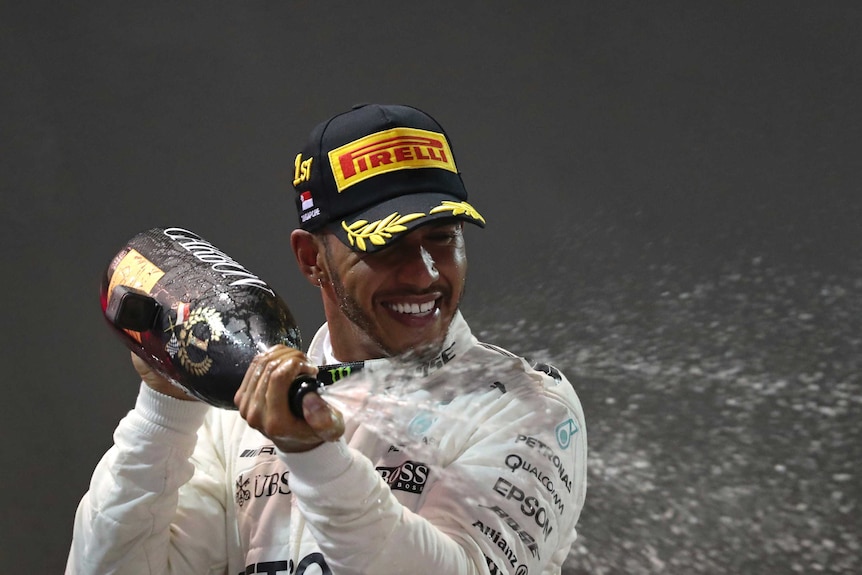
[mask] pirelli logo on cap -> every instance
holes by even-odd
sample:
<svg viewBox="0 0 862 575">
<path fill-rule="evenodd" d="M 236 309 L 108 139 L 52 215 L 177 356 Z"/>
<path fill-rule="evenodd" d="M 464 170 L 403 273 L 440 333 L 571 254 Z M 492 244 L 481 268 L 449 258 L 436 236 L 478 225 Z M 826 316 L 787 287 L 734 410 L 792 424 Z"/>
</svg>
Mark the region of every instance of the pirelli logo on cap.
<svg viewBox="0 0 862 575">
<path fill-rule="evenodd" d="M 440 168 L 457 173 L 451 151 L 444 134 L 419 129 L 402 127 L 379 132 L 354 141 L 329 152 L 329 158 L 338 191 L 342 192 L 350 186 L 380 174 L 404 169 L 427 168 Z"/>
</svg>

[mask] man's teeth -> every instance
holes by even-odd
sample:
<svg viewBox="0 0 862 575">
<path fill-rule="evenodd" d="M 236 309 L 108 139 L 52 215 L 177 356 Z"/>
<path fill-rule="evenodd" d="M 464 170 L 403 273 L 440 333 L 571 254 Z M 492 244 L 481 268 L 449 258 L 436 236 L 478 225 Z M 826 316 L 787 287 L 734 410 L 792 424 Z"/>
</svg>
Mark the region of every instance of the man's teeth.
<svg viewBox="0 0 862 575">
<path fill-rule="evenodd" d="M 420 304 L 412 303 L 394 303 L 388 304 L 389 308 L 396 312 L 406 314 L 421 314 L 432 310 L 435 306 L 435 301 L 432 301 Z"/>
</svg>

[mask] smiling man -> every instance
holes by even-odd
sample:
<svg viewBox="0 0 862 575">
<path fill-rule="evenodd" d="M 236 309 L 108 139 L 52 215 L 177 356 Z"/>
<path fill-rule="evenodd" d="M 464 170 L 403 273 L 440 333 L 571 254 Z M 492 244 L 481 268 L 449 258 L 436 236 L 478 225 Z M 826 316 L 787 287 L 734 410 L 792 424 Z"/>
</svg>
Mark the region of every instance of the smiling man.
<svg viewBox="0 0 862 575">
<path fill-rule="evenodd" d="M 333 354 L 347 362 L 396 355 L 411 351 L 415 356 L 437 354 L 458 307 L 466 278 L 466 258 L 462 224 L 458 222 L 432 223 L 410 233 L 387 249 L 371 254 L 358 253 L 343 245 L 330 232 L 315 236 L 298 231 L 293 234 L 293 242 L 305 272 L 319 278 L 327 322 L 332 335 Z"/>
<path fill-rule="evenodd" d="M 360 105 L 317 126 L 295 160 L 294 187 L 300 227 L 291 233 L 291 246 L 302 273 L 321 293 L 326 320 L 306 351 L 275 345 L 254 360 L 234 398 L 238 411 L 219 410 L 192 400 L 132 356 L 143 381 L 135 409 L 122 420 L 115 434 L 115 445 L 101 461 L 78 511 L 67 574 L 132 573 L 186 574 L 469 573 L 558 574 L 573 542 L 586 491 L 586 432 L 580 403 L 569 381 L 554 367 L 538 366 L 495 346 L 478 342 L 459 311 L 467 270 L 464 223 L 484 226 L 485 220 L 469 202 L 446 131 L 428 114 L 409 106 Z M 366 372 L 423 382 L 416 394 L 401 398 L 407 406 L 436 384 L 457 382 L 389 436 L 335 410 L 315 393 L 303 397 L 303 418 L 292 415 L 286 398 L 292 382 L 302 374 L 316 375 L 319 366 L 363 361 Z"/>
<path fill-rule="evenodd" d="M 302 271 L 323 288 L 323 301 L 335 355 L 344 362 L 393 355 L 420 348 L 433 355 L 434 347 L 440 345 L 458 308 L 466 275 L 466 257 L 461 221 L 484 226 L 484 218 L 470 205 L 445 132 L 431 117 L 411 107 L 367 105 L 335 117 L 314 129 L 307 147 L 296 158 L 295 184 L 301 227 L 291 237 Z"/>
</svg>

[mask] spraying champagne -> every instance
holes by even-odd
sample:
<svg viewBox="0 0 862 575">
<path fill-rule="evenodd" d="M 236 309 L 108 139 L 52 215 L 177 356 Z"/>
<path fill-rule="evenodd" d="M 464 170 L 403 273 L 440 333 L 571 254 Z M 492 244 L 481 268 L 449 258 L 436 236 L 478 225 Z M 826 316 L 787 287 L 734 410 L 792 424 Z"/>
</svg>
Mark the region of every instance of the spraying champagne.
<svg viewBox="0 0 862 575">
<path fill-rule="evenodd" d="M 220 408 L 235 409 L 233 398 L 253 358 L 273 345 L 280 344 L 302 349 L 301 334 L 287 305 L 267 283 L 200 236 L 182 227 L 151 228 L 136 235 L 115 255 L 102 277 L 100 297 L 103 314 L 124 343 L 156 371 L 199 399 Z M 305 376 L 297 379 L 291 387 L 288 400 L 293 414 L 302 418 L 302 396 L 332 381 L 332 374 L 354 373 L 362 369 L 362 362 L 341 366 L 348 370 L 322 366 L 318 379 Z"/>
</svg>

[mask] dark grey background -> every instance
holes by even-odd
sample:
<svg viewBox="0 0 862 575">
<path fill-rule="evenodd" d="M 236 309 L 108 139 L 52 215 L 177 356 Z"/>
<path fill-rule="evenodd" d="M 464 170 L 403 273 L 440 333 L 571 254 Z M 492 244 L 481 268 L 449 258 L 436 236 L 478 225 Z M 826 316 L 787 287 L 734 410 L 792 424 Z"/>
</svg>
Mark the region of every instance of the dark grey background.
<svg viewBox="0 0 862 575">
<path fill-rule="evenodd" d="M 860 463 L 862 276 L 860 231 L 862 11 L 855 2 L 624 3 L 432 2 L 4 2 L 0 6 L 0 184 L 2 188 L 3 414 L 3 531 L 0 552 L 4 572 L 59 572 L 65 563 L 75 506 L 120 417 L 132 406 L 137 385 L 124 348 L 102 322 L 96 294 L 101 271 L 128 237 L 155 225 L 180 225 L 198 232 L 276 287 L 289 303 L 308 338 L 321 319 L 315 292 L 296 274 L 286 240 L 296 221 L 289 190 L 293 158 L 313 124 L 359 101 L 401 102 L 426 108 L 448 128 L 473 201 L 490 223 L 485 231 L 469 233 L 471 276 L 465 314 L 482 338 L 560 365 L 574 379 L 588 416 L 591 452 L 590 491 L 566 573 L 729 573 L 860 572 Z"/>
</svg>

